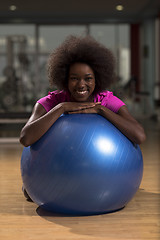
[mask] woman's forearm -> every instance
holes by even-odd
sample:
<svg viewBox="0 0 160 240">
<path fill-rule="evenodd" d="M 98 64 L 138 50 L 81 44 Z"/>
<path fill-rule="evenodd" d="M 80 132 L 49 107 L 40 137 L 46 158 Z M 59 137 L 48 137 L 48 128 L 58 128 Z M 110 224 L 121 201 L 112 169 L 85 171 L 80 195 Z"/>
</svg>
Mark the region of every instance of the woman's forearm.
<svg viewBox="0 0 160 240">
<path fill-rule="evenodd" d="M 36 119 L 34 119 L 34 117 L 29 120 L 22 130 L 20 136 L 20 143 L 25 146 L 28 146 L 34 143 L 42 137 L 47 131 L 64 112 L 63 107 L 60 105 L 58 105 L 55 107 L 47 113 Z"/>
<path fill-rule="evenodd" d="M 143 127 L 129 114 L 126 108 L 127 107 L 121 107 L 123 108 L 119 111 L 119 115 L 114 113 L 110 110 L 103 106 L 99 106 L 99 114 L 106 118 L 107 119 L 111 122 L 127 137 L 133 142 L 139 144 L 140 144 L 145 141 L 146 138 Z"/>
</svg>

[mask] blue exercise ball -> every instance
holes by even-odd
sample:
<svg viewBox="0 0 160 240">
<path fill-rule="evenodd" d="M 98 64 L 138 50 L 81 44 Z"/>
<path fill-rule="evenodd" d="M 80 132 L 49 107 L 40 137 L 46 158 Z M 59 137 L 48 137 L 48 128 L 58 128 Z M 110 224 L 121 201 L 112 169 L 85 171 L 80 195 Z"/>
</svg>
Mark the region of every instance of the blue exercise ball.
<svg viewBox="0 0 160 240">
<path fill-rule="evenodd" d="M 101 214 L 115 211 L 123 208 L 133 197 L 138 189 L 142 179 L 143 171 L 143 159 L 139 145 L 134 144 L 117 129 L 116 127 L 103 117 L 97 114 L 67 114 L 61 116 L 43 136 L 35 143 L 29 147 L 23 149 L 21 161 L 21 172 L 24 187 L 34 202 L 41 207 L 49 211 L 67 214 L 84 215 Z"/>
</svg>

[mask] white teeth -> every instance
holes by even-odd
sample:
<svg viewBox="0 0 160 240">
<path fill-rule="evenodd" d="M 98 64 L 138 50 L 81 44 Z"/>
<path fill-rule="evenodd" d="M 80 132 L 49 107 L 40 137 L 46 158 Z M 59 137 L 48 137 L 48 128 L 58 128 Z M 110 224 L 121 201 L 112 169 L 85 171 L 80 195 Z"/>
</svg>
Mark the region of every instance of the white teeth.
<svg viewBox="0 0 160 240">
<path fill-rule="evenodd" d="M 77 91 L 78 94 L 86 94 L 87 93 L 86 89 L 85 91 Z"/>
</svg>

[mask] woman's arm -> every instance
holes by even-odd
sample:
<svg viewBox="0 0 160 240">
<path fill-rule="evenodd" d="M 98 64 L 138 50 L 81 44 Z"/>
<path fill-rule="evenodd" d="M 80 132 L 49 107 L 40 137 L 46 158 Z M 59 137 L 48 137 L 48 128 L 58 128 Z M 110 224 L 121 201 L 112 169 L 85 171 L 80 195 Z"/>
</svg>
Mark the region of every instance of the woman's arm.
<svg viewBox="0 0 160 240">
<path fill-rule="evenodd" d="M 132 117 L 128 110 L 126 106 L 122 106 L 119 110 L 118 113 L 115 113 L 110 110 L 107 108 L 99 104 L 98 103 L 95 107 L 87 109 L 83 109 L 82 111 L 74 112 L 75 113 L 96 113 L 100 115 L 101 115 L 107 119 L 114 125 L 127 137 L 133 142 L 137 144 L 140 144 L 145 141 L 146 137 L 143 127 Z"/>
<path fill-rule="evenodd" d="M 84 109 L 91 108 L 95 107 L 96 103 L 83 103 L 65 102 L 57 105 L 48 112 L 46 112 L 46 111 L 42 105 L 38 103 L 36 103 L 31 116 L 26 124 L 21 131 L 20 136 L 20 143 L 25 146 L 28 146 L 34 143 L 41 138 L 62 114 L 71 111 L 81 111 Z"/>
<path fill-rule="evenodd" d="M 52 109 L 51 111 L 47 113 L 43 106 L 41 104 L 37 103 L 35 105 L 31 116 L 24 127 L 22 129 L 20 135 L 20 143 L 26 147 L 32 144 L 38 140 L 39 140 L 42 135 L 47 131 L 58 118 L 63 112 L 62 108 L 60 107 L 54 108 L 54 115 Z"/>
<path fill-rule="evenodd" d="M 103 106 L 99 106 L 99 114 L 106 118 L 111 122 L 127 137 L 133 142 L 137 144 L 140 144 L 145 141 L 146 137 L 143 127 L 132 117 L 128 110 L 126 106 L 123 106 L 119 109 L 118 114 L 115 113 Z"/>
</svg>

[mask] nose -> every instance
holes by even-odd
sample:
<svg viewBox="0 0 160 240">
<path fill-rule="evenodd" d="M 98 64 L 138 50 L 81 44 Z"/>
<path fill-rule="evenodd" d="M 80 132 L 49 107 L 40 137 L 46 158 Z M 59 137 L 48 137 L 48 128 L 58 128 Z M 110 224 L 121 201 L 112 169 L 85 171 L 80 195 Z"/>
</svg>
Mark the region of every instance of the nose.
<svg viewBox="0 0 160 240">
<path fill-rule="evenodd" d="M 78 83 L 78 87 L 83 89 L 85 86 L 85 81 L 82 77 L 81 79 L 79 79 Z"/>
</svg>

